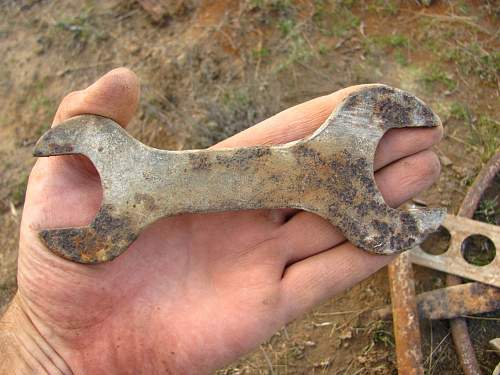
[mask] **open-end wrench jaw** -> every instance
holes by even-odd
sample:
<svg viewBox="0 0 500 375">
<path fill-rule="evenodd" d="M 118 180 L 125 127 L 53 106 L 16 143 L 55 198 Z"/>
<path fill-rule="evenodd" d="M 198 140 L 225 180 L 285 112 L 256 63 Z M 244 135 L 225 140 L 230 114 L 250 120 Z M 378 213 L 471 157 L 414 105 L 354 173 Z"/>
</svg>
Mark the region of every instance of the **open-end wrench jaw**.
<svg viewBox="0 0 500 375">
<path fill-rule="evenodd" d="M 91 160 L 100 175 L 103 192 L 103 200 L 99 212 L 88 226 L 73 228 L 42 229 L 39 236 L 50 250 L 67 259 L 82 263 L 97 263 L 111 260 L 125 251 L 145 227 L 160 218 L 177 214 L 265 208 L 297 208 L 316 213 L 340 228 L 349 241 L 367 251 L 379 254 L 393 254 L 410 248 L 422 242 L 429 233 L 437 229 L 446 214 L 442 209 L 395 210 L 386 204 L 375 182 L 373 171 L 373 163 L 376 147 L 384 132 L 391 128 L 420 127 L 434 127 L 440 125 L 440 119 L 419 99 L 403 91 L 382 85 L 367 85 L 347 97 L 316 132 L 304 139 L 279 146 L 260 146 L 232 149 L 173 151 L 160 150 L 149 147 L 136 140 L 112 120 L 98 116 L 86 115 L 73 118 L 51 129 L 41 137 L 35 147 L 34 155 L 39 157 L 73 154 L 82 154 Z"/>
</svg>

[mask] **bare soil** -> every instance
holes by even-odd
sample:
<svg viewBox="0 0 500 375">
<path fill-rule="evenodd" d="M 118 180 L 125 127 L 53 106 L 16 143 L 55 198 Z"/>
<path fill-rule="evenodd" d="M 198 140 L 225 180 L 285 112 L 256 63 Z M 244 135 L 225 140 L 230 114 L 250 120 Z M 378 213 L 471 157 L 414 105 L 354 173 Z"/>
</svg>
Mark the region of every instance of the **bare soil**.
<svg viewBox="0 0 500 375">
<path fill-rule="evenodd" d="M 169 149 L 204 148 L 291 105 L 358 83 L 381 82 L 411 91 L 431 105 L 445 123 L 445 138 L 437 148 L 443 167 L 439 183 L 414 201 L 420 204 L 445 206 L 451 214 L 456 212 L 469 186 L 483 165 L 499 146 L 500 122 L 499 91 L 500 49 L 500 5 L 494 1 L 434 1 L 427 8 L 414 1 L 378 0 L 248 0 L 232 1 L 182 0 L 159 20 L 154 20 L 136 1 L 0 0 L 0 50 L 3 59 L 0 76 L 0 312 L 15 292 L 18 230 L 27 179 L 32 164 L 31 149 L 38 137 L 47 129 L 59 101 L 70 91 L 84 88 L 113 67 L 126 66 L 138 73 L 143 87 L 139 112 L 129 129 L 134 136 L 152 146 Z M 281 330 L 254 352 L 218 373 L 224 374 L 396 374 L 392 326 L 390 322 L 366 320 L 361 313 L 390 303 L 385 269 Z M 445 321 L 422 321 L 426 374 L 462 374 Z M 487 345 L 489 339 L 500 336 L 499 315 L 489 314 L 469 320 L 474 345 L 483 371 L 490 375 L 498 359 Z M 421 291 L 444 286 L 443 274 L 416 267 L 417 289 Z M 498 220 L 499 201 L 497 184 L 476 215 L 484 221 Z"/>
</svg>

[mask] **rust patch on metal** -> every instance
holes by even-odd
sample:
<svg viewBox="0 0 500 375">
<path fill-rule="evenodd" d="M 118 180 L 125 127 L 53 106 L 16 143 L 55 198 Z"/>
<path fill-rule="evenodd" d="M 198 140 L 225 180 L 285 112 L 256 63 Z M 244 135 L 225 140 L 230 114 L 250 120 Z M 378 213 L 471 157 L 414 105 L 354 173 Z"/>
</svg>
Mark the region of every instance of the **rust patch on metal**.
<svg viewBox="0 0 500 375">
<path fill-rule="evenodd" d="M 318 214 L 337 226 L 353 244 L 367 251 L 379 254 L 391 254 L 403 251 L 419 243 L 441 223 L 445 211 L 438 209 L 394 210 L 385 203 L 374 181 L 373 160 L 377 145 L 386 130 L 393 128 L 439 126 L 439 118 L 421 101 L 408 93 L 382 85 L 373 85 L 361 89 L 347 97 L 318 130 L 308 138 L 278 146 L 261 146 L 232 149 L 182 151 L 169 151 L 152 149 L 131 138 L 119 125 L 103 117 L 86 115 L 71 119 L 49 130 L 38 142 L 33 153 L 37 156 L 47 156 L 76 153 L 85 155 L 93 162 L 100 175 L 104 194 L 103 207 L 89 227 L 43 230 L 40 235 L 50 250 L 68 259 L 84 263 L 99 262 L 111 259 L 123 252 L 144 227 L 162 217 L 183 213 L 224 211 L 249 209 L 298 208 Z"/>
<path fill-rule="evenodd" d="M 49 143 L 47 148 L 49 149 L 52 153 L 61 155 L 66 154 L 72 154 L 74 149 L 72 144 L 68 143 L 62 144 L 53 143 Z M 35 156 L 42 156 L 44 155 L 38 154 L 35 150 L 34 155 Z"/>
<path fill-rule="evenodd" d="M 398 373 L 412 375 L 424 375 L 421 345 L 421 339 L 417 307 L 417 301 L 415 295 L 415 287 L 412 268 L 409 253 L 404 253 L 399 256 L 388 266 L 394 328 L 396 348 L 396 353 Z"/>
<path fill-rule="evenodd" d="M 500 256 L 496 255 L 494 259 L 488 264 L 483 266 L 474 265 L 466 261 L 462 252 L 462 246 L 464 241 L 471 235 L 482 235 L 490 239 L 494 244 L 496 249 L 500 249 L 500 227 L 498 226 L 477 221 L 458 216 L 447 215 L 444 220 L 442 225 L 448 230 L 451 236 L 450 244 L 448 249 L 445 253 L 436 255 L 426 253 L 419 246 L 411 251 L 411 258 L 413 263 L 423 266 L 463 277 L 498 287 L 500 287 Z"/>
<path fill-rule="evenodd" d="M 57 254 L 67 259 L 82 263 L 98 263 L 110 260 L 114 258 L 118 255 L 117 250 L 122 246 L 127 246 L 136 239 L 137 235 L 131 227 L 128 218 L 118 218 L 113 216 L 111 207 L 103 206 L 100 210 L 92 224 L 87 227 L 71 228 L 67 228 L 55 230 L 44 230 L 40 231 L 40 236 L 49 248 Z"/>
<path fill-rule="evenodd" d="M 205 154 L 194 153 L 189 155 L 189 159 L 191 164 L 191 168 L 194 170 L 206 170 L 210 168 L 211 167 L 211 163 L 207 155 Z"/>
<path fill-rule="evenodd" d="M 457 318 L 466 315 L 471 315 L 487 313 L 500 309 L 500 289 L 475 282 L 463 284 L 434 290 L 417 295 L 417 308 L 420 319 L 431 319 L 436 320 Z M 374 319 L 390 319 L 392 316 L 391 306 L 387 306 L 367 314 L 367 318 Z"/>
</svg>

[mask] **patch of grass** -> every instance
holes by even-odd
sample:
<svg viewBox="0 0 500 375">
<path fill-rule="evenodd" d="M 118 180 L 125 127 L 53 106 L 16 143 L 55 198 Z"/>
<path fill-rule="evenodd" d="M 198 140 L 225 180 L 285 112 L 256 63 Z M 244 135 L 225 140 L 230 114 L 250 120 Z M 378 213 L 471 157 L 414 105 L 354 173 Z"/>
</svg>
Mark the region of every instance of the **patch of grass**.
<svg viewBox="0 0 500 375">
<path fill-rule="evenodd" d="M 15 206 L 18 206 L 24 203 L 25 198 L 26 190 L 29 174 L 25 173 L 20 176 L 19 180 L 15 183 L 10 192 L 10 198 L 12 202 Z"/>
<path fill-rule="evenodd" d="M 315 11 L 313 15 L 313 21 L 323 35 L 340 37 L 343 36 L 353 29 L 360 25 L 360 19 L 355 15 L 353 13 L 351 9 L 354 4 L 354 1 L 315 1 Z"/>
<path fill-rule="evenodd" d="M 441 43 L 434 38 L 432 37 L 426 37 L 422 39 L 422 44 L 423 49 L 428 51 L 432 53 L 432 54 L 439 55 L 440 52 L 442 47 Z"/>
<path fill-rule="evenodd" d="M 260 47 L 262 48 L 257 48 L 252 50 L 252 56 L 256 59 L 261 59 L 269 56 L 270 55 L 270 51 L 269 49 L 265 47 Z"/>
<path fill-rule="evenodd" d="M 500 122 L 493 119 L 486 115 L 481 115 L 477 116 L 469 110 L 469 108 L 463 104 L 455 101 L 451 106 L 450 111 L 450 116 L 468 125 L 470 131 L 469 142 L 477 148 L 481 150 L 481 160 L 486 163 L 496 152 L 500 146 L 500 140 L 498 136 L 500 133 Z"/>
<path fill-rule="evenodd" d="M 399 49 L 395 51 L 395 58 L 398 63 L 403 66 L 407 66 L 408 64 L 408 60 L 405 54 Z"/>
<path fill-rule="evenodd" d="M 37 79 L 30 87 L 31 96 L 29 103 L 32 113 L 37 116 L 38 121 L 44 124 L 45 128 L 43 129 L 37 129 L 37 134 L 41 135 L 46 128 L 48 122 L 53 113 L 56 103 L 54 99 L 46 94 L 47 86 L 46 79 Z"/>
<path fill-rule="evenodd" d="M 477 218 L 482 221 L 492 224 L 496 224 L 496 219 L 500 214 L 500 207 L 498 204 L 498 196 L 491 199 L 485 199 L 481 200 L 479 208 L 476 212 Z"/>
<path fill-rule="evenodd" d="M 305 63 L 314 55 L 313 51 L 302 36 L 297 35 L 292 38 L 290 42 L 287 46 L 287 53 L 285 61 L 279 64 L 276 71 L 281 71 L 295 64 L 301 64 Z"/>
<path fill-rule="evenodd" d="M 381 344 L 387 347 L 394 347 L 395 345 L 394 337 L 390 328 L 387 327 L 387 322 L 380 320 L 372 321 L 369 325 L 367 334 L 371 337 L 371 342 L 368 346 L 364 348 L 363 353 L 365 354 L 372 350 L 377 344 Z"/>
<path fill-rule="evenodd" d="M 461 0 L 457 2 L 456 9 L 457 10 L 459 14 L 465 15 L 469 15 L 470 13 L 470 8 L 468 4 L 465 1 Z"/>
<path fill-rule="evenodd" d="M 500 137 L 498 136 L 500 133 L 500 122 L 493 119 L 485 115 L 480 115 L 476 121 L 471 122 L 471 131 L 470 142 L 481 148 L 481 158 L 483 162 L 487 162 L 496 152 L 500 146 Z"/>
<path fill-rule="evenodd" d="M 91 8 L 72 18 L 65 18 L 58 20 L 55 24 L 56 29 L 59 29 L 72 35 L 73 41 L 82 46 L 84 46 L 91 41 L 99 41 L 107 39 L 107 35 L 104 31 L 100 30 L 96 23 L 96 17 L 93 13 Z"/>
<path fill-rule="evenodd" d="M 457 87 L 457 83 L 451 74 L 442 69 L 437 65 L 433 64 L 426 70 L 421 79 L 424 85 L 428 89 L 435 89 L 440 86 L 445 87 L 449 91 L 453 91 Z"/>
<path fill-rule="evenodd" d="M 372 341 L 376 344 L 382 344 L 387 347 L 395 347 L 393 333 L 388 330 L 380 328 L 378 328 L 372 332 Z"/>
<path fill-rule="evenodd" d="M 322 55 L 326 55 L 328 51 L 328 47 L 325 45 L 326 44 L 320 43 L 318 47 L 318 52 Z"/>
<path fill-rule="evenodd" d="M 53 99 L 46 96 L 42 93 L 38 93 L 34 98 L 31 103 L 31 106 L 32 112 L 37 113 L 41 111 L 46 112 L 53 108 L 54 103 Z"/>
<path fill-rule="evenodd" d="M 495 255 L 495 247 L 493 242 L 488 238 L 482 235 L 471 235 L 465 239 L 463 243 L 461 248 L 463 257 L 467 262 L 477 266 L 483 266 L 488 264 L 494 259 Z"/>
<path fill-rule="evenodd" d="M 236 111 L 247 108 L 250 103 L 250 97 L 247 91 L 243 89 L 239 89 L 241 90 L 230 91 L 223 94 L 222 98 L 222 102 L 226 108 L 232 111 Z"/>
<path fill-rule="evenodd" d="M 450 109 L 450 116 L 462 121 L 466 121 L 468 123 L 472 122 L 471 121 L 471 114 L 468 108 L 463 104 L 459 102 L 453 102 Z"/>
<path fill-rule="evenodd" d="M 185 147 L 190 148 L 206 148 L 241 131 L 249 126 L 254 124 L 269 116 L 267 110 L 273 103 L 274 97 L 269 95 L 266 91 L 261 91 L 258 86 L 246 85 L 242 86 L 226 86 L 220 93 L 204 103 L 202 107 L 206 114 L 197 122 L 192 124 L 192 130 L 186 141 Z"/>
<path fill-rule="evenodd" d="M 278 27 L 280 30 L 283 36 L 287 36 L 293 31 L 295 26 L 295 22 L 293 19 L 287 18 L 285 19 L 283 19 L 278 22 Z"/>
<path fill-rule="evenodd" d="M 493 51 L 489 52 L 480 46 L 476 41 L 465 46 L 458 46 L 446 53 L 447 60 L 454 63 L 462 74 L 466 77 L 471 74 L 475 74 L 484 82 L 495 88 L 499 80 L 500 64 L 500 51 Z"/>
<path fill-rule="evenodd" d="M 250 7 L 265 10 L 275 11 L 280 13 L 290 11 L 292 4 L 291 0 L 250 0 L 249 3 Z"/>
<path fill-rule="evenodd" d="M 394 50 L 394 55 L 395 59 L 400 65 L 404 66 L 408 65 L 408 61 L 407 52 L 410 47 L 410 40 L 405 35 L 401 34 L 393 34 L 389 35 L 377 35 L 365 38 L 363 44 L 364 49 L 367 54 L 376 55 L 381 53 L 385 53 L 385 51 Z"/>
<path fill-rule="evenodd" d="M 387 15 L 396 15 L 399 11 L 399 2 L 396 0 L 377 0 L 373 1 L 370 1 L 368 7 L 368 11 L 373 11 L 377 13 L 381 13 Z"/>
<path fill-rule="evenodd" d="M 400 34 L 391 34 L 393 35 L 385 36 L 381 36 L 379 39 L 382 44 L 388 46 L 395 48 L 400 47 L 408 48 L 410 46 L 410 42 L 408 38 L 404 35 Z"/>
<path fill-rule="evenodd" d="M 377 48 L 381 49 L 386 48 L 410 48 L 410 43 L 409 38 L 402 34 L 392 34 L 390 35 L 377 35 L 366 38 L 364 43 L 366 48 L 370 49 Z"/>
</svg>

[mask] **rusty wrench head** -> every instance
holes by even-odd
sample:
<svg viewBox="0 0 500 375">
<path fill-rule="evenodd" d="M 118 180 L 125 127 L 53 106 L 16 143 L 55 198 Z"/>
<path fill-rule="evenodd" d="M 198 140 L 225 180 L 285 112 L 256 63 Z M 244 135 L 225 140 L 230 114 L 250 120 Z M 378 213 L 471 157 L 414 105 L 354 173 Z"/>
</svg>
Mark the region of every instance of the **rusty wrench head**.
<svg viewBox="0 0 500 375">
<path fill-rule="evenodd" d="M 137 237 L 143 228 L 161 217 L 187 213 L 267 208 L 299 208 L 318 214 L 340 228 L 350 241 L 365 250 L 381 254 L 390 254 L 402 251 L 419 243 L 442 222 L 445 212 L 439 209 L 398 210 L 390 208 L 384 201 L 374 180 L 373 161 L 377 145 L 384 132 L 391 128 L 416 127 L 433 127 L 440 124 L 439 118 L 419 99 L 403 91 L 382 85 L 369 85 L 348 96 L 317 131 L 308 138 L 283 145 L 211 150 L 169 151 L 150 148 L 131 137 L 118 124 L 107 118 L 89 115 L 73 118 L 51 129 L 40 138 L 33 153 L 37 157 L 70 154 L 83 154 L 93 162 L 100 176 L 103 189 L 103 203 L 92 224 L 83 227 L 40 230 L 40 236 L 49 249 L 64 258 L 83 263 L 95 263 L 111 260 L 123 252 Z"/>
</svg>

